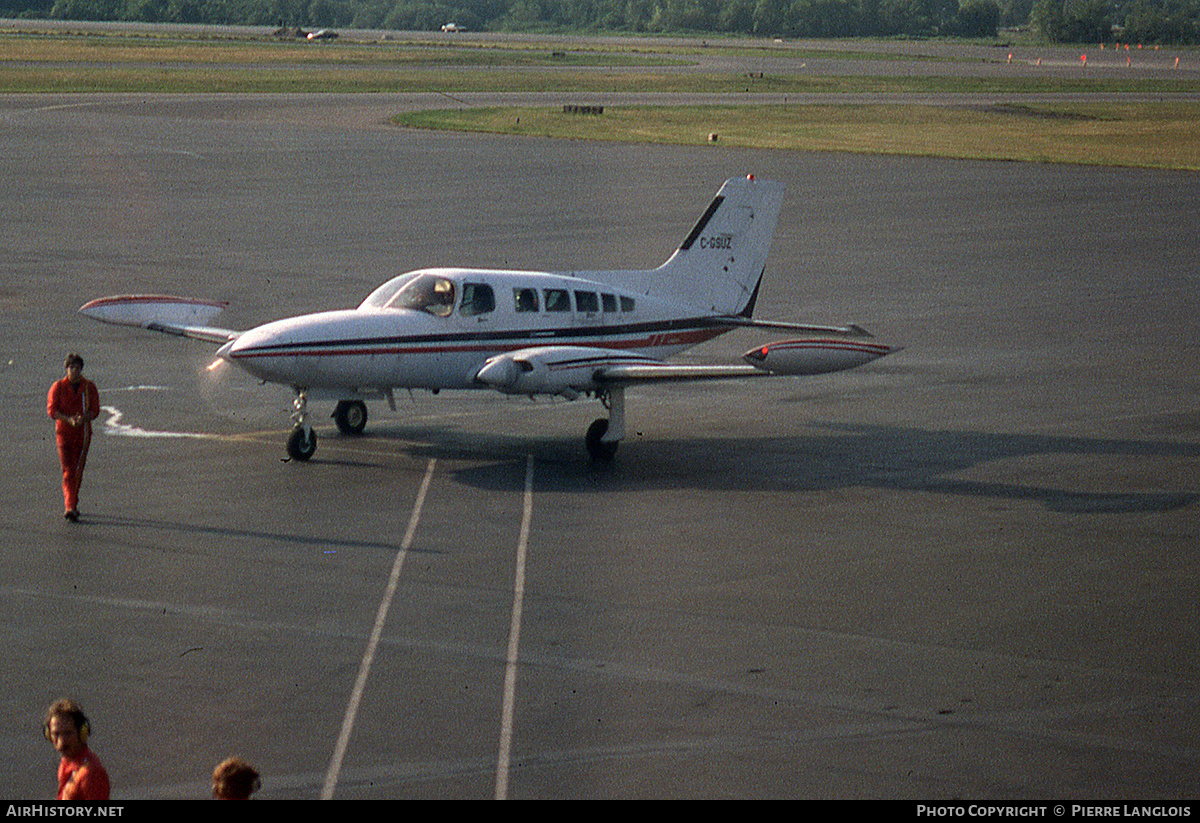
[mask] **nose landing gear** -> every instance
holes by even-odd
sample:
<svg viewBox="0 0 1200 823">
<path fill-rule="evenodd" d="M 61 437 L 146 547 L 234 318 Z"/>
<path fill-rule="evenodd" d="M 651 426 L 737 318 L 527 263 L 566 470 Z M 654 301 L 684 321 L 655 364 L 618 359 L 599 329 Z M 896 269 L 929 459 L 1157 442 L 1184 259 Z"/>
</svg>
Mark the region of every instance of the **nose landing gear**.
<svg viewBox="0 0 1200 823">
<path fill-rule="evenodd" d="M 286 446 L 287 452 L 290 458 L 301 462 L 309 460 L 316 451 L 317 441 L 316 435 L 311 426 L 307 421 L 307 389 L 303 387 L 295 387 L 296 397 L 293 404 L 294 409 L 291 417 L 294 427 L 288 438 Z"/>
</svg>

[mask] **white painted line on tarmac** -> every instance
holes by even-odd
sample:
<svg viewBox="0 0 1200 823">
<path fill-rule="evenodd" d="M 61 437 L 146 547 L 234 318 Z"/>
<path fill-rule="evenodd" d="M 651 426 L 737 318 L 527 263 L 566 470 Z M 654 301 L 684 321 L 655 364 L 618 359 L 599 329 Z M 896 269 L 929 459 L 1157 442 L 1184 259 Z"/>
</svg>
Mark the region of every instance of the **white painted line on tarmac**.
<svg viewBox="0 0 1200 823">
<path fill-rule="evenodd" d="M 109 415 L 102 425 L 104 434 L 109 435 L 148 438 L 186 438 L 210 440 L 224 440 L 229 438 L 220 435 L 189 432 L 175 432 L 148 430 L 122 423 L 123 413 L 115 407 L 102 404 L 101 409 Z"/>
<path fill-rule="evenodd" d="M 428 491 L 436 463 L 435 459 L 430 459 L 416 498 L 405 535 L 395 558 L 385 592 L 378 609 L 374 626 L 361 662 L 356 681 L 346 710 L 340 735 L 323 784 L 321 799 L 331 799 L 337 782 L 366 682 L 396 589 L 401 571 L 413 538 Z"/>
<path fill-rule="evenodd" d="M 518 543 L 509 639 L 506 660 L 506 669 L 503 696 L 501 726 L 495 788 L 495 800 L 507 799 L 512 737 L 518 655 L 525 583 L 525 570 L 532 512 L 532 485 L 534 461 L 533 454 L 528 454 L 527 461 L 522 519 Z"/>
</svg>

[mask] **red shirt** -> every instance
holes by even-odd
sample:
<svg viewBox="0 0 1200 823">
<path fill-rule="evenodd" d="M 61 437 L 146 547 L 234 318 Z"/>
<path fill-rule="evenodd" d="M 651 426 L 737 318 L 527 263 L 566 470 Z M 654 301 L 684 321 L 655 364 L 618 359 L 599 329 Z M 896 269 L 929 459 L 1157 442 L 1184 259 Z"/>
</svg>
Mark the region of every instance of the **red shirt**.
<svg viewBox="0 0 1200 823">
<path fill-rule="evenodd" d="M 58 770 L 59 789 L 56 799 L 61 800 L 96 801 L 108 800 L 110 792 L 110 780 L 105 769 L 93 753 L 86 746 L 82 753 L 75 759 L 62 758 Z"/>
<path fill-rule="evenodd" d="M 90 421 L 99 416 L 100 408 L 98 392 L 94 383 L 81 377 L 78 384 L 72 384 L 66 376 L 52 384 L 47 399 L 47 412 L 52 418 L 57 414 L 72 416 L 82 415 L 85 419 L 84 427 L 72 427 L 66 420 L 56 420 L 56 434 L 62 434 L 81 430 L 90 426 Z"/>
</svg>

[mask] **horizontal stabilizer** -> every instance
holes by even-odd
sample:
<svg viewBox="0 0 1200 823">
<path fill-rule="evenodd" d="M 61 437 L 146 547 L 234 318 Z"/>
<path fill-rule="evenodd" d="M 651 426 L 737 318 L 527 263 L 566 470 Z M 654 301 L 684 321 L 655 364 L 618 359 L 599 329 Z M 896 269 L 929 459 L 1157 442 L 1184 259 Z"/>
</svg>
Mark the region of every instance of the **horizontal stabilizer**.
<svg viewBox="0 0 1200 823">
<path fill-rule="evenodd" d="M 776 329 L 811 334 L 824 334 L 853 337 L 873 338 L 872 334 L 862 327 L 855 324 L 840 326 L 803 324 L 780 321 L 763 320 L 737 316 L 721 318 L 722 322 L 750 328 L 763 328 Z"/>
<path fill-rule="evenodd" d="M 101 322 L 136 327 L 216 343 L 225 343 L 238 337 L 240 332 L 208 325 L 228 304 L 167 295 L 121 295 L 94 299 L 78 309 L 81 314 Z"/>
</svg>

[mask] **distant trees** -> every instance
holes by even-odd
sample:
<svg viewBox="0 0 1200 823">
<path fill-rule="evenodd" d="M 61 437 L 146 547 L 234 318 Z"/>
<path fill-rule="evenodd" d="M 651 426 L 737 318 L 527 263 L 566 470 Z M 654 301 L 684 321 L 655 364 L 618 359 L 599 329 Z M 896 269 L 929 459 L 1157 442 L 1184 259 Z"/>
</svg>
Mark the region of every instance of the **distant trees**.
<svg viewBox="0 0 1200 823">
<path fill-rule="evenodd" d="M 452 20 L 469 30 L 547 30 L 663 32 L 702 32 L 796 37 L 925 36 L 958 33 L 967 36 L 992 37 L 1008 7 L 1002 8 L 993 0 L 945 0 L 0 0 L 0 16 L 93 20 L 129 20 L 223 24 L 307 26 L 430 30 Z M 1017 4 L 1031 0 L 999 0 Z"/>
<path fill-rule="evenodd" d="M 1200 44 L 1200 2 L 1196 0 L 1185 1 L 1177 0 L 1135 0 L 1124 7 L 1122 39 L 1128 42 L 1163 44 Z"/>
<path fill-rule="evenodd" d="M 1035 0 L 1030 21 L 1050 42 L 1101 42 L 1111 39 L 1112 20 L 1109 3 L 1105 0 Z"/>
<path fill-rule="evenodd" d="M 1137 43 L 1190 45 L 1200 43 L 1200 0 L 1054 0 L 1034 0 L 1030 21 L 1049 41 L 1091 43 L 1118 40 Z"/>
<path fill-rule="evenodd" d="M 50 17 L 50 10 L 53 4 L 53 0 L 0 0 L 0 17 L 15 18 L 22 17 L 38 19 L 45 19 Z"/>
<path fill-rule="evenodd" d="M 1052 42 L 1098 42 L 1118 37 L 1148 43 L 1200 44 L 1200 0 L 0 0 L 0 16 L 98 20 L 130 20 L 224 24 L 432 30 L 451 20 L 470 30 L 536 30 L 662 32 L 701 32 L 811 38 L 866 36 L 920 37 L 950 35 L 979 38 L 994 37 L 999 27 L 1030 24 Z"/>
<path fill-rule="evenodd" d="M 150 22 L 219 23 L 254 25 L 269 25 L 280 19 L 273 16 L 271 5 L 263 0 L 54 0 L 47 16 L 57 19 L 92 20 L 132 20 Z"/>
<path fill-rule="evenodd" d="M 959 10 L 955 20 L 955 33 L 961 36 L 972 38 L 982 38 L 995 36 L 1000 24 L 1001 10 L 998 4 L 990 0 L 968 0 Z"/>
</svg>

